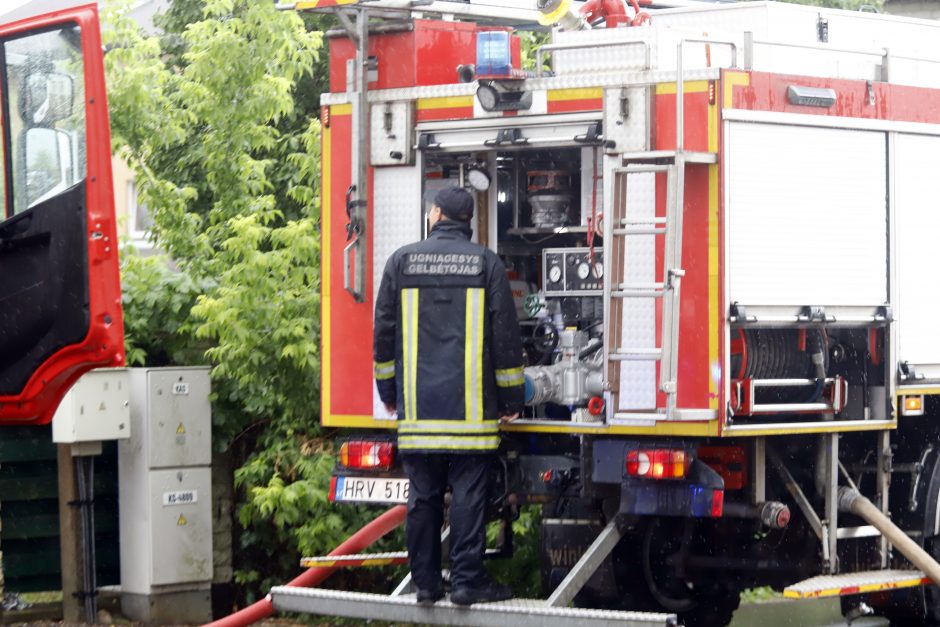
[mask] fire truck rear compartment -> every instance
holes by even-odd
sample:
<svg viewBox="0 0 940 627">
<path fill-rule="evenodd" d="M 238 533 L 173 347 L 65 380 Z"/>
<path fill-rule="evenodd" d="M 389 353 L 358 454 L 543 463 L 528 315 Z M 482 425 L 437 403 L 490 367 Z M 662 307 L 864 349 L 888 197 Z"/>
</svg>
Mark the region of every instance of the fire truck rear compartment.
<svg viewBox="0 0 940 627">
<path fill-rule="evenodd" d="M 575 145 L 573 133 L 568 146 L 541 148 L 508 145 L 482 152 L 430 152 L 424 155 L 423 172 L 425 208 L 429 206 L 435 191 L 448 184 L 490 184 L 496 190 L 479 189 L 475 238 L 495 249 L 504 261 L 509 272 L 522 333 L 529 375 L 527 385 L 528 417 L 570 421 L 574 415 L 600 414 L 603 406 L 603 381 L 601 377 L 603 321 L 603 240 L 596 230 L 603 204 L 603 190 L 599 173 L 596 181 L 592 162 L 600 163 L 602 156 L 596 147 Z M 567 363 L 567 376 L 555 365 L 560 362 Z M 488 200 L 495 199 L 495 208 Z"/>
<path fill-rule="evenodd" d="M 611 327 L 605 319 L 604 282 L 612 273 L 621 280 L 619 292 L 639 291 L 639 282 L 663 285 L 663 217 L 667 172 L 640 172 L 628 175 L 625 187 L 648 190 L 649 199 L 621 198 L 634 212 L 642 202 L 648 205 L 642 236 L 629 241 L 616 259 L 622 265 L 616 269 L 604 256 L 603 222 L 605 205 L 619 201 L 604 192 L 603 168 L 611 164 L 602 146 L 561 145 L 540 149 L 508 138 L 494 147 L 473 151 L 424 150 L 421 163 L 424 205 L 427 210 L 436 190 L 454 183 L 476 188 L 478 202 L 475 238 L 498 252 L 508 267 L 522 330 L 527 366 L 527 419 L 591 423 L 616 422 L 617 410 L 627 410 L 662 419 L 664 382 L 661 366 L 652 359 L 663 352 L 663 305 L 652 292 L 619 310 L 620 325 Z M 726 369 L 714 362 L 712 374 L 724 372 L 729 379 L 725 423 L 740 427 L 792 422 L 808 425 L 818 421 L 887 419 L 889 414 L 884 357 L 888 348 L 884 326 L 890 313 L 848 323 L 812 305 L 777 305 L 752 309 L 734 302 L 730 308 L 729 345 Z M 627 361 L 614 362 L 605 347 L 604 331 L 610 328 L 621 331 L 624 343 L 636 345 Z M 747 295 L 760 288 L 749 268 L 730 276 L 730 286 Z M 785 283 L 782 289 L 792 292 L 791 302 L 800 302 L 800 285 Z M 795 312 L 791 319 L 774 323 L 772 315 L 784 310 Z M 611 387 L 619 391 L 618 407 L 608 407 Z M 687 363 L 681 337 L 673 349 Z M 695 376 L 680 369 L 678 386 Z M 525 137 L 525 122 L 509 135 Z M 701 232 L 687 230 L 686 238 L 701 238 Z M 691 290 L 685 299 L 691 303 L 698 296 Z M 688 273 L 701 273 L 703 268 L 691 266 Z M 815 228 L 807 223 L 795 232 Z"/>
</svg>

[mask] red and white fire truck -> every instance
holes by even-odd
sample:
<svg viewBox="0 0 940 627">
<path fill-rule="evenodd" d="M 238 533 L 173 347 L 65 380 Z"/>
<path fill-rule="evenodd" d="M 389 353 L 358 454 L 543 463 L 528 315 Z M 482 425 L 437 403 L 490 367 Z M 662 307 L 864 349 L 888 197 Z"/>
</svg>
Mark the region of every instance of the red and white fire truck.
<svg viewBox="0 0 940 627">
<path fill-rule="evenodd" d="M 931 158 L 940 150 L 940 25 L 932 22 L 765 2 L 714 5 L 681 0 L 650 2 L 537 0 L 534 7 L 425 0 L 311 0 L 291 7 L 336 12 L 344 28 L 330 38 L 330 93 L 323 96 L 322 423 L 347 433 L 331 492 L 337 502 L 401 503 L 408 489 L 394 458 L 394 422 L 375 396 L 371 362 L 372 302 L 385 259 L 397 247 L 422 237 L 427 198 L 443 185 L 462 184 L 476 192 L 475 238 L 499 253 L 510 269 L 525 337 L 528 410 L 522 420 L 505 427 L 491 510 L 505 532 L 495 554 L 511 554 L 511 518 L 522 504 L 541 505 L 542 578 L 548 601 L 458 610 L 443 602 L 430 611 L 391 596 L 272 592 L 279 608 L 453 624 L 553 624 L 727 624 L 743 588 L 769 584 L 793 597 L 841 596 L 853 615 L 876 611 L 904 624 L 940 620 L 936 557 L 940 552 L 940 437 L 940 335 L 933 322 L 940 300 L 930 278 L 940 264 L 938 191 Z M 86 7 L 0 27 L 4 212 L 0 224 L 0 422 L 46 422 L 68 386 L 87 368 L 122 362 L 121 319 L 104 84 L 95 9 Z M 520 37 L 537 25 L 551 30 L 551 40 L 534 51 L 534 70 L 523 70 Z M 570 604 L 620 612 L 577 612 Z"/>
<path fill-rule="evenodd" d="M 728 623 L 743 589 L 768 584 L 792 597 L 843 596 L 845 610 L 915 621 L 940 619 L 940 597 L 929 583 L 927 554 L 940 554 L 940 298 L 931 278 L 940 266 L 940 184 L 934 162 L 940 152 L 940 22 L 770 2 L 713 3 L 538 0 L 530 8 L 453 2 L 317 0 L 290 7 L 336 12 L 343 26 L 329 36 L 330 88 L 322 98 L 322 425 L 347 430 L 330 496 L 337 502 L 403 502 L 408 487 L 395 461 L 395 425 L 374 391 L 371 357 L 373 302 L 385 260 L 397 247 L 422 238 L 428 198 L 444 185 L 462 184 L 476 195 L 475 239 L 498 253 L 509 268 L 525 341 L 527 410 L 522 420 L 503 427 L 502 470 L 494 476 L 493 516 L 507 521 L 521 504 L 541 504 L 542 581 L 550 604 L 649 611 L 673 615 L 693 626 Z M 533 51 L 534 69 L 522 69 L 520 37 L 550 26 L 551 40 Z M 407 620 L 384 605 L 371 616 Z"/>
</svg>

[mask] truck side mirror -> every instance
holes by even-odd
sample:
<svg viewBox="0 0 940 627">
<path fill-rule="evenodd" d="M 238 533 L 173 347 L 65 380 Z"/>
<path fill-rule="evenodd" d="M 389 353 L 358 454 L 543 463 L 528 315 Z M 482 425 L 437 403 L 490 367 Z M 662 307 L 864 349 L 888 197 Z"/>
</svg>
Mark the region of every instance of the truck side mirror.
<svg viewBox="0 0 940 627">
<path fill-rule="evenodd" d="M 27 78 L 23 110 L 26 120 L 31 126 L 48 125 L 67 118 L 72 115 L 74 97 L 73 78 L 66 74 L 54 72 L 31 73 Z"/>
<path fill-rule="evenodd" d="M 27 206 L 31 206 L 63 191 L 76 182 L 72 153 L 72 140 L 67 132 L 57 129 L 35 127 L 27 129 L 25 136 L 26 168 L 26 184 Z"/>
</svg>

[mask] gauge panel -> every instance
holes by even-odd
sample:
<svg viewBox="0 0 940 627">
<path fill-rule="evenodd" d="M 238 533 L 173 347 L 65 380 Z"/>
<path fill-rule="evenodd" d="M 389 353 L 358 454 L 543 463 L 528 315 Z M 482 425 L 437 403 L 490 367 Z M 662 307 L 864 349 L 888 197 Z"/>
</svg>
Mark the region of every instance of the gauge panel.
<svg viewBox="0 0 940 627">
<path fill-rule="evenodd" d="M 590 249 L 585 247 L 562 249 L 547 249 L 543 251 L 543 289 L 546 296 L 575 295 L 601 295 L 603 291 L 603 279 L 604 273 L 603 252 L 601 247 L 595 247 L 592 258 Z"/>
</svg>

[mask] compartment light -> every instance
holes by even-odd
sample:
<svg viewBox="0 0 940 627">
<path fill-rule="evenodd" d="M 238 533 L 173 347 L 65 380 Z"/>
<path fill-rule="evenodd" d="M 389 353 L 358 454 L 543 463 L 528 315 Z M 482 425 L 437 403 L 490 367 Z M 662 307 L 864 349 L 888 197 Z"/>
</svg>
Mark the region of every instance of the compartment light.
<svg viewBox="0 0 940 627">
<path fill-rule="evenodd" d="M 789 85 L 787 91 L 787 98 L 790 104 L 796 105 L 829 108 L 836 104 L 837 100 L 837 94 L 832 88 L 822 88 L 794 85 Z"/>
<path fill-rule="evenodd" d="M 924 415 L 924 399 L 923 395 L 919 395 L 915 396 L 902 396 L 902 415 L 907 416 L 920 416 Z"/>
</svg>

